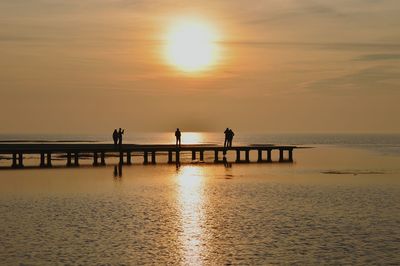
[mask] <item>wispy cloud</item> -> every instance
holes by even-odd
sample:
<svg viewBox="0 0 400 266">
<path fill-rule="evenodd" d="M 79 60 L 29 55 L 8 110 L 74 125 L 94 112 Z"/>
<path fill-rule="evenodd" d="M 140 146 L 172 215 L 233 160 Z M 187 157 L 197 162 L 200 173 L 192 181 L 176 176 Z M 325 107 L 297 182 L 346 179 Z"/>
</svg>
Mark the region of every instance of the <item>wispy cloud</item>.
<svg viewBox="0 0 400 266">
<path fill-rule="evenodd" d="M 39 40 L 42 38 L 33 37 L 31 36 L 17 35 L 1 35 L 0 33 L 0 42 L 23 42 Z"/>
<path fill-rule="evenodd" d="M 222 44 L 233 45 L 238 45 L 260 47 L 264 47 L 299 48 L 321 49 L 336 50 L 357 50 L 355 51 L 364 50 L 400 50 L 400 43 L 384 43 L 360 42 L 312 42 L 290 42 L 282 41 L 284 42 L 274 41 L 245 41 L 227 41 L 221 42 Z"/>
<path fill-rule="evenodd" d="M 330 94 L 334 95 L 353 94 L 355 93 L 360 94 L 399 92 L 400 89 L 398 85 L 400 81 L 400 71 L 398 68 L 390 66 L 376 66 L 360 70 L 352 73 L 330 78 L 318 80 L 311 82 L 303 87 L 306 89 L 311 90 L 320 94 Z"/>
<path fill-rule="evenodd" d="M 302 4 L 290 8 L 282 9 L 277 12 L 266 13 L 263 17 L 260 13 L 257 17 L 242 21 L 247 24 L 263 24 L 277 22 L 281 22 L 289 20 L 295 20 L 304 17 L 309 17 L 313 16 L 325 18 L 343 18 L 347 16 L 346 14 L 338 9 L 328 5 L 320 3 L 315 2 L 303 1 Z"/>
<path fill-rule="evenodd" d="M 368 54 L 359 57 L 354 60 L 357 61 L 378 61 L 395 60 L 400 60 L 400 54 Z"/>
</svg>

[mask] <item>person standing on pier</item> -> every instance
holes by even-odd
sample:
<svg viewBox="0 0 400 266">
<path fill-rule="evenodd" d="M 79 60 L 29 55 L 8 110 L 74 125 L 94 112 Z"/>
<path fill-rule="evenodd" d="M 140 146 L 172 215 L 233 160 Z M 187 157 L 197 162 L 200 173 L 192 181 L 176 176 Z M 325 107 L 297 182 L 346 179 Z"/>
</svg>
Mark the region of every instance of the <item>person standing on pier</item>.
<svg viewBox="0 0 400 266">
<path fill-rule="evenodd" d="M 228 141 L 229 130 L 231 129 L 227 128 L 226 129 L 224 132 L 225 136 L 224 144 L 224 148 L 226 148 L 227 147 L 229 142 Z"/>
<path fill-rule="evenodd" d="M 112 135 L 114 143 L 114 145 L 117 145 L 118 143 L 118 138 L 119 138 L 117 129 L 114 129 L 114 131 Z"/>
<path fill-rule="evenodd" d="M 176 142 L 176 146 L 179 147 L 177 146 L 181 147 L 181 132 L 178 127 L 175 132 Z"/>
<path fill-rule="evenodd" d="M 233 131 L 231 130 L 233 129 L 229 129 L 228 136 L 228 146 L 231 147 L 232 147 L 232 143 L 234 135 L 235 135 Z"/>
<path fill-rule="evenodd" d="M 122 143 L 123 137 L 124 132 L 125 131 L 120 128 L 119 129 L 118 134 L 118 143 L 121 147 Z"/>
</svg>

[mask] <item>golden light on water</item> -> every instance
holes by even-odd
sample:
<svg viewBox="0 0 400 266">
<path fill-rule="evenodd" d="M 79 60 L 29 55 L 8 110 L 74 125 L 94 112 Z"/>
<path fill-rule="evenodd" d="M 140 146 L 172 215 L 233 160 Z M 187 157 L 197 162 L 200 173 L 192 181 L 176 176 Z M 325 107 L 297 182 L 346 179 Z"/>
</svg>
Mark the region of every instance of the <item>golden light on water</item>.
<svg viewBox="0 0 400 266">
<path fill-rule="evenodd" d="M 204 137 L 202 133 L 194 132 L 184 132 L 182 135 L 182 143 L 185 144 L 199 144 L 204 143 Z"/>
<path fill-rule="evenodd" d="M 202 229 L 202 226 L 204 222 L 204 200 L 203 196 L 204 176 L 203 170 L 201 167 L 191 166 L 185 166 L 180 169 L 177 177 L 178 189 L 178 197 L 182 232 L 181 237 L 182 248 L 184 252 L 185 264 L 190 265 L 201 265 L 203 251 L 203 237 L 204 233 Z"/>
<path fill-rule="evenodd" d="M 217 61 L 218 57 L 217 35 L 212 27 L 205 22 L 190 20 L 182 20 L 177 22 L 172 26 L 167 35 L 167 42 L 165 51 L 168 62 L 180 70 L 186 72 L 195 72 L 205 70 L 211 67 L 211 65 Z"/>
</svg>

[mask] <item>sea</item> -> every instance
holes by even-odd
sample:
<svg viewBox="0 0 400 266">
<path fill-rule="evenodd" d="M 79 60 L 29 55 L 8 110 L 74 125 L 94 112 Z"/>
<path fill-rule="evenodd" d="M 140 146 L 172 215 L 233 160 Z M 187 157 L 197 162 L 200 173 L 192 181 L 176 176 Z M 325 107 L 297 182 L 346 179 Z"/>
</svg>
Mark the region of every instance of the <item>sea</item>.
<svg viewBox="0 0 400 266">
<path fill-rule="evenodd" d="M 253 163 L 246 164 L 234 163 L 235 154 L 228 151 L 226 164 L 213 164 L 213 154 L 205 154 L 205 162 L 193 161 L 190 154 L 184 154 L 180 165 L 165 164 L 165 155 L 160 155 L 157 165 L 144 165 L 140 154 L 133 156 L 133 165 L 119 167 L 117 157 L 106 157 L 106 167 L 93 167 L 91 157 L 81 158 L 81 166 L 77 168 L 65 168 L 65 158 L 54 157 L 54 168 L 38 169 L 38 157 L 26 155 L 24 169 L 10 169 L 11 159 L 9 155 L 0 155 L 0 265 L 269 265 L 273 264 L 322 265 L 400 265 L 400 134 L 275 134 L 235 132 L 233 145 L 270 144 L 296 145 L 293 163 L 256 163 L 257 154 L 249 154 Z M 111 143 L 111 134 L 99 135 L 53 135 L 0 134 L 0 143 Z M 175 142 L 173 133 L 138 133 L 125 131 L 124 143 L 143 144 L 170 144 Z M 182 132 L 182 144 L 208 144 L 223 145 L 224 133 L 196 132 Z M 273 160 L 277 162 L 278 154 L 272 153 Z"/>
</svg>

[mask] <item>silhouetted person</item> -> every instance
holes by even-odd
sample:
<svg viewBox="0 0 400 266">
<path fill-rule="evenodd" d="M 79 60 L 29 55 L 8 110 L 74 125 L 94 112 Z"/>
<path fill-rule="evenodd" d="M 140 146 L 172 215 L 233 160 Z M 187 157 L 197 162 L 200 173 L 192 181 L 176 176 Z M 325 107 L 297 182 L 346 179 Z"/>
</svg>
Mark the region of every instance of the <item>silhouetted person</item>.
<svg viewBox="0 0 400 266">
<path fill-rule="evenodd" d="M 178 127 L 175 132 L 176 142 L 176 144 L 177 148 L 179 146 L 180 148 L 181 144 L 181 132 Z"/>
<path fill-rule="evenodd" d="M 234 131 L 233 133 L 232 129 L 229 129 L 228 138 L 228 146 L 231 147 L 232 147 L 232 143 L 234 135 Z"/>
<path fill-rule="evenodd" d="M 224 147 L 225 149 L 228 145 L 228 142 L 229 128 L 226 128 L 225 132 L 224 130 L 225 138 L 224 143 Z"/>
<path fill-rule="evenodd" d="M 114 145 L 117 145 L 118 141 L 119 136 L 118 138 L 118 133 L 117 129 L 115 129 L 112 136 L 113 137 Z"/>
<path fill-rule="evenodd" d="M 120 128 L 119 129 L 118 134 L 118 144 L 121 145 L 122 145 L 123 136 L 124 132 L 125 131 Z"/>
</svg>

